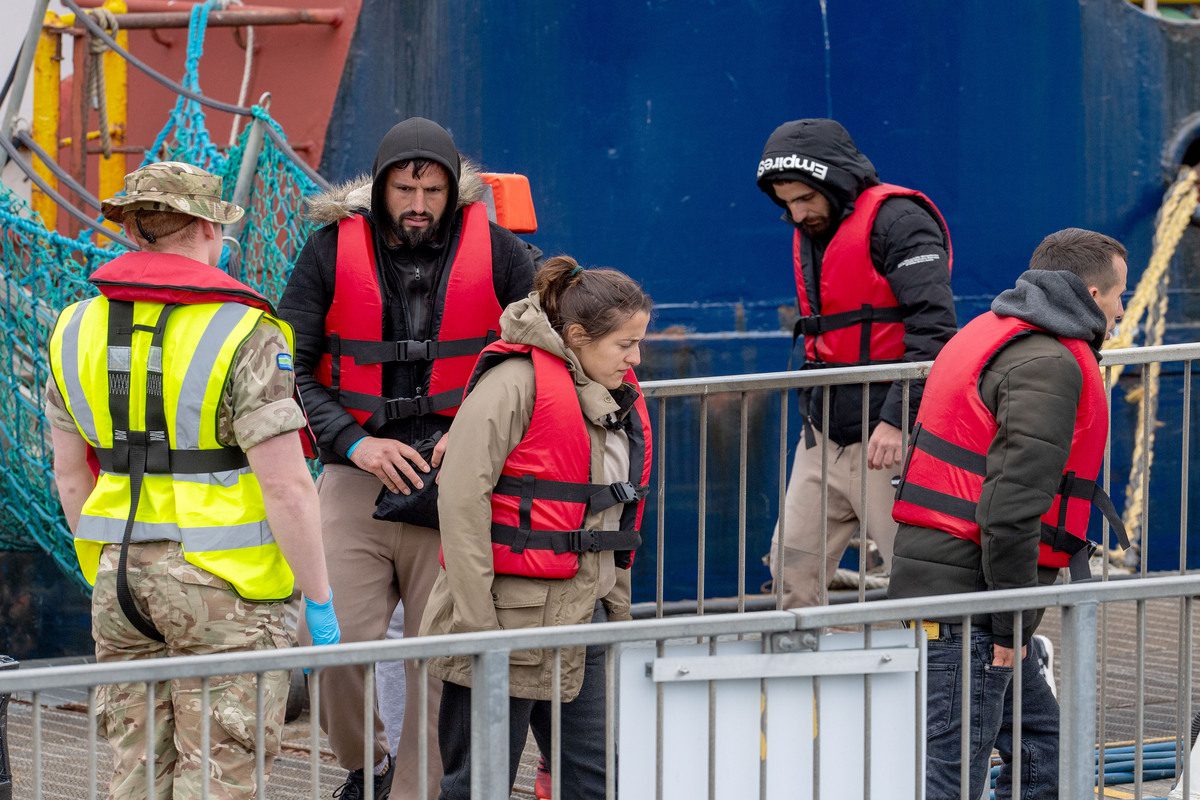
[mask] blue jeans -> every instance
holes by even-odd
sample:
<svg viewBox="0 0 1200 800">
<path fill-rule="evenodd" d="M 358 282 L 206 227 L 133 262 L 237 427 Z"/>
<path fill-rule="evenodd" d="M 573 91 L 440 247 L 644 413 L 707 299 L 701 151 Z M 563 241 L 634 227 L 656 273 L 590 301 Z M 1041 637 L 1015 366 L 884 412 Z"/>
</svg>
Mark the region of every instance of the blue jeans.
<svg viewBox="0 0 1200 800">
<path fill-rule="evenodd" d="M 996 800 L 1010 800 L 1012 793 L 1012 752 L 1016 735 L 1012 729 L 1012 668 L 992 666 L 992 634 L 975 631 L 970 638 L 970 723 L 969 753 L 970 799 L 980 798 L 988 778 L 992 748 L 997 749 L 1003 762 L 996 787 Z M 962 713 L 960 676 L 963 639 L 959 633 L 927 644 L 927 727 L 926 800 L 957 800 L 960 796 L 960 765 Z M 1021 799 L 1057 798 L 1059 706 L 1032 655 L 1022 661 L 1021 782 Z"/>
</svg>

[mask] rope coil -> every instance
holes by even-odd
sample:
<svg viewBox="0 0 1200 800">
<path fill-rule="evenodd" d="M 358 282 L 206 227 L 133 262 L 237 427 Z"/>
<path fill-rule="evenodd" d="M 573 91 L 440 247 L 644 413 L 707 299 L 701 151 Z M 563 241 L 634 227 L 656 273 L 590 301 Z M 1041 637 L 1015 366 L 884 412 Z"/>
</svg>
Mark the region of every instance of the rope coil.
<svg viewBox="0 0 1200 800">
<path fill-rule="evenodd" d="M 1170 277 L 1169 266 L 1200 202 L 1196 169 L 1189 167 L 1181 169 L 1175 181 L 1168 190 L 1157 216 L 1152 255 L 1125 312 L 1117 333 L 1105 345 L 1104 349 L 1131 347 L 1136 331 L 1143 330 L 1142 346 L 1154 346 L 1162 344 L 1165 333 Z M 1137 428 L 1129 478 L 1125 488 L 1124 522 L 1133 546 L 1128 553 L 1122 553 L 1118 547 L 1110 555 L 1119 560 L 1123 558 L 1125 566 L 1137 568 L 1142 547 L 1142 526 L 1154 453 L 1155 432 L 1158 426 L 1158 402 L 1160 387 L 1161 363 L 1156 362 L 1149 365 L 1142 385 L 1125 393 L 1126 402 L 1138 404 Z M 1115 385 L 1124 370 L 1119 364 L 1110 369 L 1111 385 Z"/>
</svg>

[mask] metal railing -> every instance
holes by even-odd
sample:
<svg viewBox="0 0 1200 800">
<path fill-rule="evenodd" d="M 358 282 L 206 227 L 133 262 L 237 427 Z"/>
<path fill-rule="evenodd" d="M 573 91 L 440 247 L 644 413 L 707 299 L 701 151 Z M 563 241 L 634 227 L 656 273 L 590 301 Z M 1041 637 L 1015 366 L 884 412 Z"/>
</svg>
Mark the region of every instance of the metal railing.
<svg viewBox="0 0 1200 800">
<path fill-rule="evenodd" d="M 829 400 L 832 386 L 866 387 L 883 382 L 900 382 L 903 400 L 902 465 L 909 446 L 909 396 L 912 383 L 927 377 L 932 361 L 715 377 L 648 381 L 641 385 L 647 398 L 654 399 L 655 472 L 650 490 L 655 509 L 642 528 L 646 544 L 655 541 L 655 600 L 636 609 L 640 617 L 685 611 L 704 614 L 715 600 L 721 610 L 743 611 L 782 607 L 782 582 L 775 580 L 773 601 L 746 589 L 752 531 L 748 531 L 748 472 L 756 465 L 770 484 L 756 489 L 759 499 L 774 494 L 769 513 L 778 513 L 780 530 L 785 524 L 789 450 L 800 436 L 790 409 L 791 393 L 800 388 L 824 394 L 822 430 L 829 430 Z M 1125 405 L 1114 403 L 1114 372 L 1132 366 L 1141 368 L 1136 376 L 1122 379 L 1128 393 L 1149 391 L 1152 364 L 1180 364 L 1182 369 L 1180 395 L 1178 450 L 1168 440 L 1173 430 L 1158 431 L 1159 466 L 1168 460 L 1161 456 L 1166 448 L 1179 457 L 1178 571 L 1186 572 L 1193 361 L 1200 358 L 1200 343 L 1104 351 L 1100 365 L 1110 397 L 1110 441 L 1101 479 L 1107 492 L 1113 487 L 1113 436 L 1123 429 L 1112 424 Z M 668 599 L 668 585 L 666 563 L 679 564 L 692 522 L 681 523 L 683 505 L 694 510 L 695 594 Z M 714 546 L 736 540 L 736 596 L 708 591 L 713 584 L 706 559 Z M 1150 503 L 1152 448 L 1142 447 L 1139 456 L 1142 481 L 1141 530 L 1175 528 L 1167 507 Z M 820 456 L 823 468 L 820 496 L 811 497 L 811 508 L 822 520 L 822 544 L 827 540 L 829 489 L 827 466 L 837 454 L 827 438 L 820 437 Z M 736 442 L 736 463 L 729 452 L 719 454 L 720 473 L 713 479 L 710 441 L 717 433 Z M 851 599 L 869 598 L 867 549 L 859 546 L 857 584 Z M 713 530 L 709 519 L 715 508 L 738 509 L 735 529 Z M 1150 540 L 1144 534 L 1135 548 L 1137 575 L 1149 573 Z M 778 434 L 775 442 L 756 441 L 754 455 L 750 450 L 750 428 L 773 429 Z M 867 454 L 864 447 L 860 456 L 860 497 L 866 498 Z M 1144 420 L 1136 420 L 1136 437 L 1155 427 L 1147 404 Z M 1104 549 L 1116 546 L 1106 520 L 1099 523 Z M 867 441 L 870 424 L 867 408 L 862 408 L 861 441 Z M 785 562 L 782 536 L 778 536 L 774 556 L 781 569 Z M 1110 579 L 1109 559 L 1102 560 L 1101 579 Z M 1156 473 L 1155 489 L 1163 483 L 1164 469 Z M 685 462 L 695 465 L 685 470 L 677 467 Z M 822 603 L 830 599 L 822 587 Z M 687 438 L 696 432 L 696 446 Z M 738 485 L 730 491 L 733 475 Z M 821 564 L 829 554 L 823 549 Z"/>
<path fill-rule="evenodd" d="M 910 633 L 924 669 L 925 638 L 920 620 L 954 618 L 969 627 L 976 618 L 1012 612 L 1019 632 L 1021 615 L 1048 608 L 1063 610 L 1059 653 L 1061 718 L 1059 797 L 1090 797 L 1096 781 L 1097 642 L 1100 608 L 1117 603 L 1179 601 L 1190 621 L 1194 596 L 1200 595 L 1200 575 L 1070 585 L 760 613 L 715 615 L 466 634 L 310 648 L 33 669 L 0 673 L 0 693 L 30 693 L 29 746 L 14 760 L 30 766 L 16 777 L 25 797 L 43 800 L 51 778 L 87 776 L 86 797 L 99 797 L 100 754 L 95 713 L 98 687 L 143 682 L 151 688 L 175 679 L 201 679 L 201 741 L 209 741 L 214 680 L 235 673 L 256 673 L 261 687 L 264 674 L 272 670 L 328 667 L 414 659 L 425 676 L 430 658 L 462 655 L 472 658 L 471 739 L 472 797 L 481 800 L 508 798 L 510 789 L 507 743 L 509 735 L 509 655 L 518 650 L 543 650 L 561 667 L 564 649 L 592 644 L 605 647 L 605 725 L 607 798 L 617 794 L 617 703 L 630 672 L 616 673 L 620 646 L 643 642 L 648 676 L 681 662 L 666 657 L 681 639 L 709 646 L 699 662 L 713 653 L 704 674 L 684 679 L 708 682 L 709 693 L 691 695 L 694 704 L 707 705 L 709 753 L 695 752 L 695 770 L 708 770 L 709 798 L 716 798 L 719 769 L 714 685 L 730 680 L 762 682 L 749 699 L 765 742 L 768 719 L 781 720 L 798 711 L 793 705 L 772 709 L 768 680 L 798 675 L 813 682 L 815 699 L 825 675 L 845 677 L 845 669 L 819 667 L 821 661 L 844 663 L 845 653 L 826 648 L 839 634 L 829 630 L 861 630 L 863 653 L 877 648 L 884 662 L 891 658 L 895 645 L 877 645 L 883 631 L 902 621 L 917 621 Z M 887 719 L 873 718 L 871 683 L 882 675 L 860 669 L 863 702 L 862 797 L 923 797 L 924 697 L 917 688 L 912 732 L 895 730 Z M 48 762 L 43 707 L 47 693 L 72 688 L 88 692 L 87 763 Z M 897 742 L 912 736 L 916 758 L 913 785 L 872 786 L 872 742 L 883 733 Z M 1192 634 L 1186 627 L 1178 665 L 1178 734 L 1182 736 L 1191 713 Z M 321 775 L 337 768 L 320 764 L 317 720 L 322 699 L 316 681 L 309 681 L 312 705 L 308 797 L 321 796 Z M 656 717 L 656 799 L 675 796 L 662 779 L 663 753 L 677 745 L 660 712 Z M 560 769 L 561 750 L 572 745 L 561 738 L 562 698 L 558 687 L 552 702 L 553 746 L 547 756 L 554 774 Z M 828 797 L 833 777 L 820 771 L 823 724 L 810 742 L 814 755 L 811 798 Z M 739 673 L 728 676 L 717 644 L 732 639 L 748 640 L 761 655 L 736 656 Z M 257 796 L 265 797 L 269 764 L 263 756 L 264 726 L 260 718 L 256 732 Z M 765 780 L 738 796 L 797 797 L 797 787 L 769 787 Z M 975 687 L 967 683 L 959 686 L 962 718 L 969 718 Z M 1020 784 L 1021 715 L 1014 711 L 1016 782 Z M 773 758 L 794 759 L 794 752 L 777 755 L 765 748 L 758 757 L 765 776 Z M 364 705 L 364 735 L 370 737 L 374 722 L 370 703 Z M 655 689 L 660 710 L 667 679 L 656 677 Z M 208 775 L 208 753 L 203 750 L 201 769 Z M 970 800 L 964 770 L 961 797 Z M 1022 669 L 1018 661 L 1013 679 L 1019 687 Z M 156 725 L 151 702 L 147 730 Z M 1183 785 L 1192 781 L 1184 760 Z M 424 685 L 415 700 L 424 704 Z"/>
</svg>

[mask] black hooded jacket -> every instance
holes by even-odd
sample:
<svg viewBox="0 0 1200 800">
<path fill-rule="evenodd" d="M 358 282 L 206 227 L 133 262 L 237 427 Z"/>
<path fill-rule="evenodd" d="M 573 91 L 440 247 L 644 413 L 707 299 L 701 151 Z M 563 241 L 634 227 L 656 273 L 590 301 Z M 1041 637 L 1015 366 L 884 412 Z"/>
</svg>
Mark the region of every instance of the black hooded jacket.
<svg viewBox="0 0 1200 800">
<path fill-rule="evenodd" d="M 999 295 L 992 304 L 992 312 L 1029 321 L 1053 335 L 1035 333 L 1019 337 L 1000 349 L 981 374 L 978 387 L 980 397 L 1000 427 L 986 455 L 986 475 L 975 518 L 981 529 L 980 546 L 932 528 L 901 524 L 896 538 L 889 592 L 891 599 L 1025 587 L 1054 583 L 1059 570 L 1037 567 L 1040 519 L 1053 502 L 1070 449 L 1083 377 L 1077 360 L 1055 336 L 1088 340 L 1097 351 L 1106 336 L 1107 320 L 1080 279 L 1070 272 L 1037 270 L 1024 273 L 1013 288 Z M 974 621 L 981 629 L 991 629 L 995 642 L 1012 647 L 1012 614 L 1000 614 Z M 1041 612 L 1023 615 L 1023 638 L 1027 643 L 1040 621 Z"/>
<path fill-rule="evenodd" d="M 932 360 L 957 329 L 948 265 L 947 238 L 930 209 L 912 198 L 896 197 L 886 200 L 880 208 L 870 236 L 870 254 L 875 268 L 885 277 L 904 312 L 904 361 Z M 785 209 L 784 220 L 793 225 L 785 205 L 773 193 L 774 180 L 799 180 L 819 191 L 831 203 L 831 229 L 819 237 L 804 236 L 801 259 L 809 297 L 820 312 L 819 286 L 825 251 L 840 224 L 853 212 L 855 200 L 866 189 L 880 183 L 871 161 L 859 151 L 847 131 L 837 122 L 827 119 L 807 119 L 784 123 L 768 138 L 758 170 L 758 186 L 777 204 Z M 828 436 L 835 444 L 844 445 L 861 441 L 861 389 L 857 386 L 834 386 L 830 391 L 831 403 Z M 901 384 L 873 383 L 869 392 L 871 430 L 881 418 L 899 429 L 902 425 L 903 394 Z M 810 424 L 820 430 L 822 417 L 822 391 L 802 392 L 801 409 Z M 910 423 L 916 417 L 924 382 L 912 382 L 910 390 Z"/>
<path fill-rule="evenodd" d="M 310 201 L 310 218 L 327 224 L 315 231 L 301 250 L 279 305 L 280 316 L 294 327 L 296 334 L 295 375 L 324 463 L 348 463 L 347 450 L 367 433 L 328 390 L 313 377 L 319 360 L 326 351 L 325 319 L 334 297 L 338 229 L 337 220 L 361 212 L 371 225 L 384 310 L 384 340 L 429 340 L 435 335 L 437 287 L 450 277 L 446 268 L 457 248 L 465 205 L 481 198 L 482 181 L 470 165 L 462 161 L 450 135 L 437 124 L 422 118 L 411 118 L 394 126 L 383 138 L 377 152 L 372 179 L 354 181 Z M 450 176 L 446 209 L 431 239 L 414 247 L 384 237 L 393 225 L 386 212 L 385 189 L 389 169 L 399 162 L 425 158 L 442 166 Z M 540 252 L 494 222 L 490 227 L 494 287 L 501 307 L 528 295 Z M 384 363 L 383 384 L 386 397 L 413 397 L 428 383 L 433 362 Z M 451 417 L 432 414 L 388 422 L 376 435 L 414 444 L 449 429 Z"/>
</svg>

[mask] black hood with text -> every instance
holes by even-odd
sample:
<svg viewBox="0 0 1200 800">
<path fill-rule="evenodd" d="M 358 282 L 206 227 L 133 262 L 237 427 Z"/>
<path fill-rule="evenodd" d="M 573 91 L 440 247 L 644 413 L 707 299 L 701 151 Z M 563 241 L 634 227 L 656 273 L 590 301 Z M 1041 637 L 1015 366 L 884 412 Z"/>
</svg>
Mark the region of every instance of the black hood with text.
<svg viewBox="0 0 1200 800">
<path fill-rule="evenodd" d="M 800 180 L 821 192 L 831 203 L 834 219 L 840 221 L 853 210 L 853 202 L 864 189 L 880 183 L 874 165 L 857 147 L 847 130 L 835 120 L 818 118 L 790 121 L 779 126 L 770 136 L 764 148 L 757 171 L 758 187 L 781 207 L 787 208 L 775 195 L 772 183 L 778 180 Z"/>
</svg>

